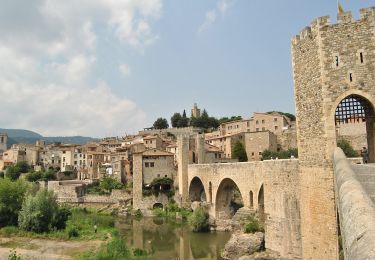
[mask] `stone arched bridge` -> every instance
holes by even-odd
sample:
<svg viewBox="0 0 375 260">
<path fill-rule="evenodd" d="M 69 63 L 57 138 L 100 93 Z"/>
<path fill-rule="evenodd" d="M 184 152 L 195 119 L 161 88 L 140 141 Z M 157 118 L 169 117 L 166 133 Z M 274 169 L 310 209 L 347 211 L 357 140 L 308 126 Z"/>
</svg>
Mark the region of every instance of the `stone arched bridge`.
<svg viewBox="0 0 375 260">
<path fill-rule="evenodd" d="M 266 241 L 268 241 L 268 247 L 275 249 L 284 254 L 300 255 L 300 218 L 298 181 L 299 164 L 297 159 L 291 160 L 276 160 L 259 162 L 255 162 L 227 164 L 202 164 L 196 165 L 192 164 L 188 166 L 188 171 L 189 195 L 190 201 L 206 201 L 211 204 L 210 215 L 217 219 L 221 219 L 230 217 L 230 205 L 232 196 L 233 188 L 237 186 L 243 202 L 244 206 L 258 211 L 265 222 L 266 234 Z M 273 239 L 280 236 L 284 239 Z"/>
</svg>

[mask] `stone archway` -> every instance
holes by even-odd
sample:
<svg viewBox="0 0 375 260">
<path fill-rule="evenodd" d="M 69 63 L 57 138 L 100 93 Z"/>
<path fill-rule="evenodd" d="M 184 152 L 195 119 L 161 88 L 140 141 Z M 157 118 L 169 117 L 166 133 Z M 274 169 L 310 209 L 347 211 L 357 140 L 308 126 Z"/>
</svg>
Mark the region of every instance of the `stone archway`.
<svg viewBox="0 0 375 260">
<path fill-rule="evenodd" d="M 265 212 L 264 195 L 264 188 L 263 184 L 262 184 L 259 190 L 258 197 L 258 209 L 259 219 L 264 225 L 265 221 Z"/>
<path fill-rule="evenodd" d="M 202 182 L 199 177 L 194 177 L 191 182 L 189 188 L 189 198 L 191 202 L 200 201 L 198 202 L 203 202 L 207 201 L 206 193 Z"/>
<path fill-rule="evenodd" d="M 375 162 L 375 126 L 374 128 L 375 119 L 374 106 L 369 100 L 362 96 L 357 94 L 351 94 L 342 99 L 335 109 L 335 123 L 337 136 L 338 140 L 343 139 L 349 142 L 358 153 L 362 147 L 366 147 L 368 150 L 368 162 Z"/>
<path fill-rule="evenodd" d="M 249 200 L 250 204 L 249 205 L 252 210 L 254 206 L 253 195 L 253 191 L 251 191 L 249 192 L 249 196 L 250 202 Z"/>
<path fill-rule="evenodd" d="M 221 219 L 231 219 L 237 211 L 240 208 L 244 205 L 242 196 L 240 191 L 238 187 L 232 179 L 226 178 L 221 181 L 221 182 L 217 191 L 216 198 L 216 218 Z"/>
</svg>

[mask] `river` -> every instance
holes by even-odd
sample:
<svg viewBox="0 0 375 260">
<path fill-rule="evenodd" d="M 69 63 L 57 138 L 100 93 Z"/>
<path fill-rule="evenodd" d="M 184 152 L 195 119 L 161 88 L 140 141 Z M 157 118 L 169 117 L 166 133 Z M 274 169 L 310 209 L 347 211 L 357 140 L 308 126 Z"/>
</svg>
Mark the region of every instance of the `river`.
<svg viewBox="0 0 375 260">
<path fill-rule="evenodd" d="M 213 260 L 221 260 L 220 254 L 224 248 L 226 242 L 230 239 L 231 233 L 227 232 L 195 233 L 191 231 L 186 221 L 178 221 L 169 219 L 157 218 L 144 218 L 137 220 L 130 218 L 120 218 L 117 225 L 121 233 L 125 235 L 128 246 L 132 248 L 140 248 L 152 252 L 153 259 L 158 260 L 194 260 L 198 259 Z"/>
</svg>

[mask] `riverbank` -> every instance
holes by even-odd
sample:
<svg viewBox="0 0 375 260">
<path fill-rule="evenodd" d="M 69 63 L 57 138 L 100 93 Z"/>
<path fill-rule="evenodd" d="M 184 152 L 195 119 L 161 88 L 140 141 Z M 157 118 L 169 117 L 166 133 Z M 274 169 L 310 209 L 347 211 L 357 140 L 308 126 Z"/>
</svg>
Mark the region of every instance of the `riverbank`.
<svg viewBox="0 0 375 260">
<path fill-rule="evenodd" d="M 8 259 L 11 250 L 15 249 L 17 255 L 21 257 L 21 259 L 56 260 L 59 259 L 74 259 L 75 256 L 88 251 L 95 251 L 105 242 L 101 240 L 79 241 L 63 241 L 48 239 L 43 239 L 23 237 L 0 237 L 0 259 Z"/>
</svg>

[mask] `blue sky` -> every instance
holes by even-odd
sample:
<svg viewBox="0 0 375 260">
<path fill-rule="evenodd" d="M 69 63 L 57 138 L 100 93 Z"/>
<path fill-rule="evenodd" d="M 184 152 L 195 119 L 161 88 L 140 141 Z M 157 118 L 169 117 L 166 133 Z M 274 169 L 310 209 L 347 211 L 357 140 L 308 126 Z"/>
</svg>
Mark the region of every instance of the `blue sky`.
<svg viewBox="0 0 375 260">
<path fill-rule="evenodd" d="M 293 88 L 290 49 L 290 39 L 318 16 L 330 15 L 332 23 L 336 21 L 337 1 L 308 1 L 286 0 L 282 1 L 210 0 L 85 0 L 78 1 L 38 0 L 26 4 L 21 0 L 8 1 L 0 0 L 4 7 L 0 14 L 0 63 L 0 95 L 6 97 L 6 102 L 0 103 L 0 126 L 6 128 L 25 128 L 37 131 L 45 135 L 68 135 L 77 134 L 95 136 L 119 135 L 135 132 L 141 128 L 150 126 L 157 117 L 169 118 L 175 112 L 189 111 L 194 102 L 214 116 L 242 115 L 249 118 L 253 112 L 275 110 L 294 113 Z M 375 1 L 347 1 L 341 1 L 345 10 L 353 10 L 354 17 L 358 18 L 360 8 L 375 6 Z"/>
</svg>

